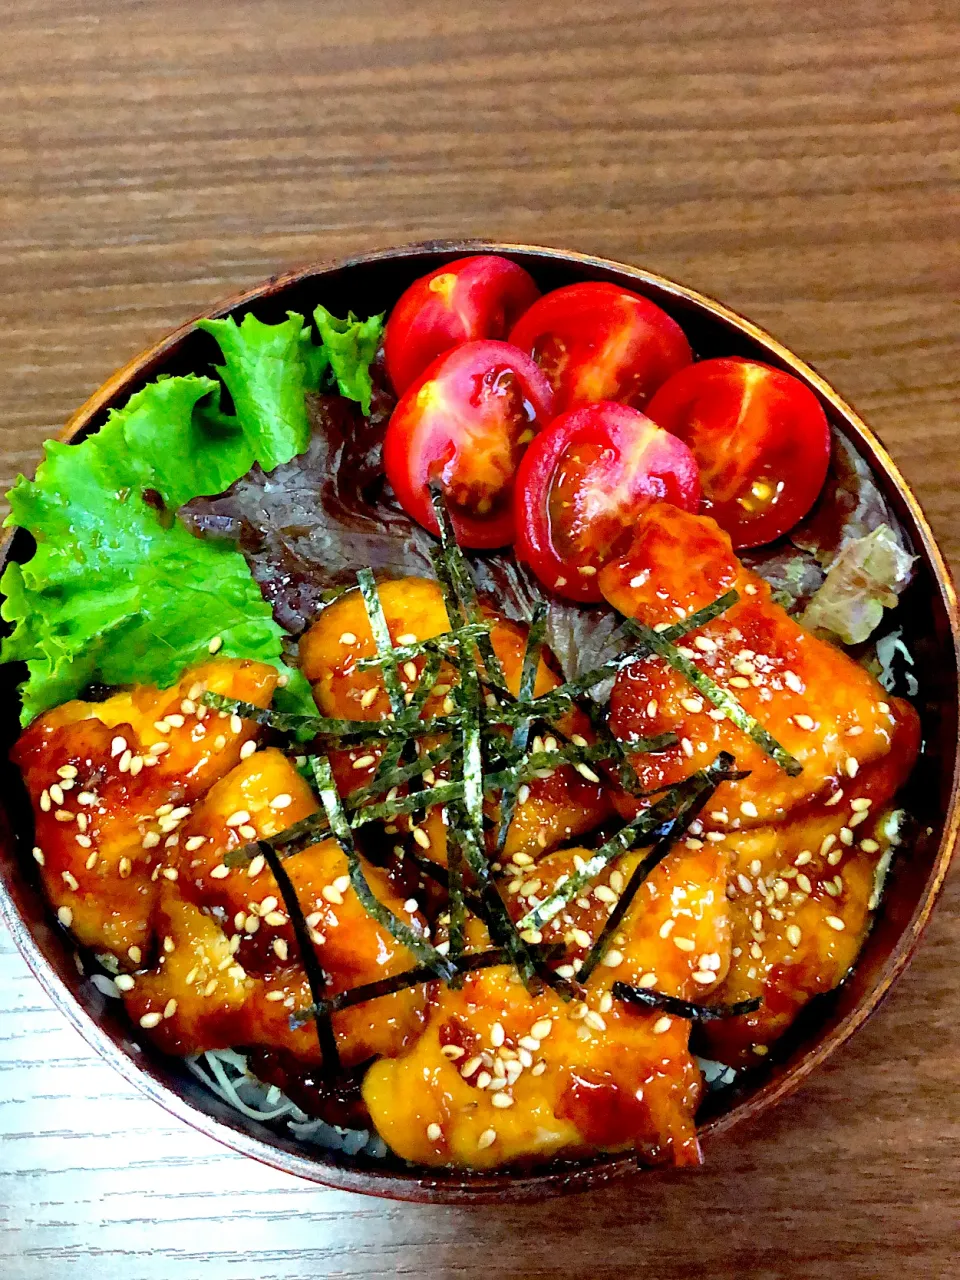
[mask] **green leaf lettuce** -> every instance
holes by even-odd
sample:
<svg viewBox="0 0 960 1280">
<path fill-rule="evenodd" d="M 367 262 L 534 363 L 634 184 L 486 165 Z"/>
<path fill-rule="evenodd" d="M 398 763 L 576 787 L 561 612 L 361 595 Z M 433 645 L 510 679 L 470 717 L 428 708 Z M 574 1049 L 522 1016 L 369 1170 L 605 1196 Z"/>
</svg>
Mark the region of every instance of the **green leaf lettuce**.
<svg viewBox="0 0 960 1280">
<path fill-rule="evenodd" d="M 0 615 L 15 628 L 0 650 L 0 661 L 26 661 L 30 676 L 22 688 L 24 725 L 44 710 L 76 695 L 89 682 L 171 684 L 187 666 L 206 658 L 212 638 L 222 638 L 221 654 L 270 662 L 284 670 L 289 682 L 278 700 L 295 709 L 314 709 L 305 680 L 282 663 L 283 635 L 241 555 L 227 546 L 195 539 L 174 515 L 176 507 L 196 496 L 220 492 L 248 469 L 259 445 L 218 412 L 219 384 L 205 377 L 163 378 L 137 394 L 95 434 L 76 446 L 51 441 L 33 482 L 20 477 L 10 493 L 11 513 L 4 523 L 28 528 L 37 542 L 36 554 L 23 565 L 9 564 L 0 583 L 5 599 Z"/>
</svg>

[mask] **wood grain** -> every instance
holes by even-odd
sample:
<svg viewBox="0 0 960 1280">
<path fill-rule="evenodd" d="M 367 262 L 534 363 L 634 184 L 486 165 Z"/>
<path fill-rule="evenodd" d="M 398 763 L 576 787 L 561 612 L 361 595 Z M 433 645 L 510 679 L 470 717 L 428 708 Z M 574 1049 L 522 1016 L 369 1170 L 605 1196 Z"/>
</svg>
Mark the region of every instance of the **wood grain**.
<svg viewBox="0 0 960 1280">
<path fill-rule="evenodd" d="M 0 324 L 0 480 L 35 465 L 39 444 L 117 364 L 211 300 L 295 262 L 430 235 L 482 235 L 570 246 L 635 261 L 725 299 L 808 358 L 869 418 L 914 486 L 955 566 L 960 562 L 957 414 L 960 175 L 955 70 L 960 49 L 960 14 L 953 0 L 795 4 L 786 0 L 497 3 L 159 0 L 23 0 L 4 9 L 0 62 Z M 955 1274 L 960 1193 L 960 997 L 954 976 L 960 893 L 955 876 L 917 960 L 877 1019 L 769 1123 L 708 1150 L 708 1168 L 538 1208 L 465 1210 L 380 1203 L 311 1188 L 225 1152 L 139 1098 L 64 1025 L 5 938 L 0 947 L 0 1274 L 13 1280 L 348 1277 L 689 1277 L 943 1277 Z"/>
</svg>

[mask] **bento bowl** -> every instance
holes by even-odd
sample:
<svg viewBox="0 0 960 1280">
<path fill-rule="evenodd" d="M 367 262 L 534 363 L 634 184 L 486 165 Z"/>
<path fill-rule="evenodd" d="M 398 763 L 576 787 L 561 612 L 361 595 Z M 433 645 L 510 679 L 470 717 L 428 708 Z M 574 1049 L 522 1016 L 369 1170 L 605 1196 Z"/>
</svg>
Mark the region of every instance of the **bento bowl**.
<svg viewBox="0 0 960 1280">
<path fill-rule="evenodd" d="M 209 318 L 254 311 L 263 320 L 280 321 L 290 309 L 309 314 L 319 302 L 335 313 L 374 314 L 388 309 L 413 280 L 460 256 L 486 252 L 504 254 L 529 270 L 543 291 L 587 280 L 611 281 L 649 298 L 681 323 L 698 357 L 732 355 L 762 360 L 799 378 L 819 399 L 834 430 L 844 436 L 865 461 L 912 543 L 918 558 L 916 577 L 900 604 L 898 621 L 915 662 L 924 745 L 922 758 L 902 799 L 915 821 L 907 845 L 894 864 L 880 909 L 855 968 L 838 990 L 814 1000 L 764 1063 L 727 1088 L 708 1094 L 697 1121 L 705 1157 L 735 1126 L 756 1119 L 795 1090 L 867 1021 L 909 962 L 943 885 L 960 824 L 958 726 L 958 671 L 960 623 L 951 577 L 919 504 L 888 454 L 861 418 L 814 370 L 767 333 L 723 305 L 691 289 L 639 268 L 591 256 L 536 246 L 470 240 L 417 243 L 309 265 L 273 277 L 203 313 Z M 162 1055 L 133 1026 L 118 1001 L 103 996 L 43 895 L 30 851 L 32 821 L 25 791 L 6 754 L 19 731 L 15 667 L 0 668 L 0 762 L 4 783 L 0 797 L 0 914 L 31 969 L 55 1003 L 93 1049 L 144 1094 L 212 1139 L 278 1169 L 327 1186 L 392 1199 L 440 1203 L 525 1202 L 596 1188 L 628 1176 L 656 1177 L 627 1153 L 552 1162 L 523 1171 L 474 1172 L 416 1167 L 390 1156 L 353 1155 L 299 1142 L 287 1131 L 247 1118 L 206 1090 L 180 1060 Z M 209 341 L 192 319 L 137 356 L 107 380 L 68 421 L 61 439 L 77 442 L 97 431 L 111 411 L 159 375 L 205 371 L 210 361 Z M 30 535 L 15 529 L 0 549 L 0 569 L 32 554 Z"/>
</svg>

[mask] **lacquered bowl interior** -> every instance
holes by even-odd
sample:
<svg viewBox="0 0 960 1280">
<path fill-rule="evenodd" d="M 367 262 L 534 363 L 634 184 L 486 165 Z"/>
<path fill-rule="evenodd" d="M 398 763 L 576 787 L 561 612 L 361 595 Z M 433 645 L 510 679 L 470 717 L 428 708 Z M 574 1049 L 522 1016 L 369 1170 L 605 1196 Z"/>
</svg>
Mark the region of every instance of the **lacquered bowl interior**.
<svg viewBox="0 0 960 1280">
<path fill-rule="evenodd" d="M 817 393 L 834 428 L 844 434 L 870 463 L 878 483 L 914 543 L 919 559 L 917 576 L 900 606 L 898 619 L 916 663 L 925 752 L 903 800 L 916 819 L 916 833 L 894 867 L 882 907 L 853 975 L 838 991 L 815 1002 L 760 1071 L 707 1101 L 700 1120 L 708 1160 L 711 1141 L 744 1118 L 754 1117 L 792 1090 L 872 1013 L 909 958 L 942 884 L 958 826 L 958 627 L 956 602 L 946 569 L 920 509 L 885 452 L 854 412 L 810 369 L 764 333 L 711 300 L 643 271 L 580 255 L 524 246 L 445 242 L 383 251 L 336 263 L 311 266 L 274 279 L 207 313 L 219 316 L 253 306 L 261 320 L 280 320 L 289 309 L 308 314 L 321 302 L 337 315 L 351 309 L 362 316 L 388 309 L 412 279 L 465 252 L 498 251 L 515 259 L 532 273 L 543 290 L 587 279 L 612 280 L 649 297 L 681 322 L 698 356 L 735 355 L 754 357 L 789 370 Z M 79 971 L 75 949 L 46 906 L 29 853 L 32 826 L 22 786 L 5 753 L 18 732 L 16 685 L 22 673 L 0 667 L 0 725 L 3 779 L 0 815 L 0 910 L 36 976 L 88 1042 L 138 1088 L 203 1132 L 244 1153 L 314 1181 L 369 1194 L 406 1199 L 458 1202 L 530 1200 L 593 1187 L 636 1169 L 629 1156 L 550 1164 L 529 1173 L 471 1174 L 416 1170 L 398 1161 L 346 1156 L 297 1143 L 287 1134 L 244 1118 L 201 1087 L 180 1062 L 139 1043 L 118 1002 L 105 999 Z M 211 338 L 186 325 L 113 376 L 70 421 L 65 434 L 80 437 L 101 426 L 106 414 L 158 373 L 205 372 L 216 354 Z M 26 560 L 32 551 L 29 536 L 19 532 L 3 548 L 2 559 Z"/>
</svg>

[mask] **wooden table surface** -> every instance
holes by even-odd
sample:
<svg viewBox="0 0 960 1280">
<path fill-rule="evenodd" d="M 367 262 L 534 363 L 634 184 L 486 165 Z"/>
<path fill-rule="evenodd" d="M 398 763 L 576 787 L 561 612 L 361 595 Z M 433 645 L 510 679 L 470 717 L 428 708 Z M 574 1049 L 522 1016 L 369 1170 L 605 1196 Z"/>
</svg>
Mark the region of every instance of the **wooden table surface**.
<svg viewBox="0 0 960 1280">
<path fill-rule="evenodd" d="M 433 235 L 474 235 L 575 247 L 639 263 L 729 301 L 811 360 L 870 419 L 916 489 L 954 566 L 960 559 L 957 288 L 960 275 L 957 83 L 960 13 L 956 0 L 672 0 L 542 0 L 343 0 L 7 0 L 0 35 L 0 480 L 34 467 L 40 444 L 116 365 L 213 300 L 293 263 Z M 935 1278 L 960 1275 L 960 980 L 960 881 L 955 875 L 916 962 L 873 1023 L 772 1119 L 708 1149 L 703 1172 L 664 1176 L 542 1207 L 457 1209 L 399 1205 L 316 1189 L 240 1159 L 166 1116 L 99 1062 L 51 1006 L 6 937 L 0 936 L 0 1274 L 8 1280 L 278 1280 L 304 1276 L 539 1277 Z"/>
</svg>

